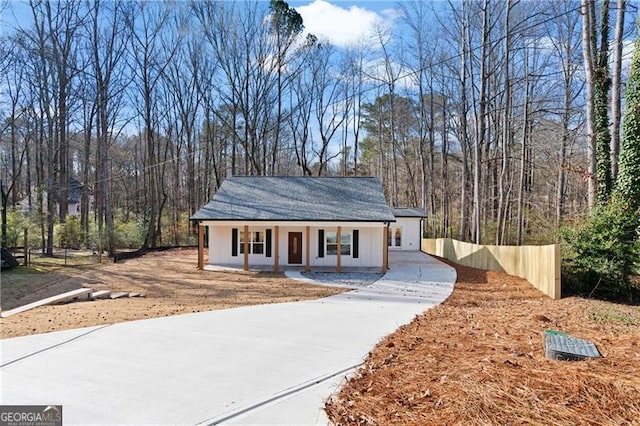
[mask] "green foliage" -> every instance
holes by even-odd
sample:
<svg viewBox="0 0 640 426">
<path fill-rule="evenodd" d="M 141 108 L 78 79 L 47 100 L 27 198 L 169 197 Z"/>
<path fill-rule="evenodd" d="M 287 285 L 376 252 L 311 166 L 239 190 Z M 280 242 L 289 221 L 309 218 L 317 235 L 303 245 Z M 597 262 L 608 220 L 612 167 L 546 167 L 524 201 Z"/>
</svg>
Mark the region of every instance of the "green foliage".
<svg viewBox="0 0 640 426">
<path fill-rule="evenodd" d="M 54 229 L 54 246 L 61 248 L 79 249 L 83 247 L 89 249 L 96 250 L 100 247 L 97 223 L 90 221 L 87 236 L 83 235 L 79 217 L 68 215 L 64 224 L 55 224 Z M 41 232 L 37 215 L 25 216 L 17 209 L 7 209 L 7 240 L 9 247 L 22 247 L 24 243 L 24 229 L 28 231 L 28 245 L 30 249 L 41 248 Z M 116 216 L 114 221 L 115 227 L 116 249 L 130 248 L 135 249 L 142 247 L 148 226 L 148 215 L 143 214 L 139 217 L 133 217 L 127 220 L 121 215 Z M 169 225 L 173 220 L 168 213 L 163 218 L 163 240 L 158 244 L 175 245 L 197 245 L 197 236 L 190 227 L 189 213 L 181 213 L 177 225 Z M 102 248 L 106 247 L 106 228 L 102 237 Z"/>
<path fill-rule="evenodd" d="M 619 298 L 624 297 L 631 299 L 640 295 L 640 289 L 636 280 L 631 280 L 631 274 L 637 274 L 640 263 L 640 245 L 638 233 L 640 226 L 640 38 L 636 40 L 626 92 L 626 111 L 623 120 L 623 136 L 620 149 L 619 168 L 615 189 L 611 200 L 607 202 L 606 188 L 608 176 L 608 123 L 601 114 L 596 117 L 596 128 L 602 130 L 597 135 L 597 151 L 598 205 L 584 225 L 574 228 L 566 228 L 561 231 L 563 246 L 563 271 L 570 284 L 580 291 L 594 293 L 607 297 Z M 597 75 L 596 94 L 596 109 L 606 110 L 606 75 Z"/>
<path fill-rule="evenodd" d="M 373 103 L 367 103 L 362 106 L 363 111 L 362 126 L 365 131 L 376 139 L 380 138 L 386 141 L 391 141 L 391 132 L 390 123 L 394 121 L 394 127 L 393 131 L 397 133 L 396 137 L 403 134 L 408 137 L 419 124 L 415 117 L 416 107 L 414 102 L 410 98 L 388 93 L 377 97 Z"/>
<path fill-rule="evenodd" d="M 286 1 L 280 0 L 271 0 L 270 4 L 270 8 L 272 15 L 272 26 L 275 32 L 288 36 L 300 34 L 304 28 L 302 16 L 295 9 L 290 7 Z"/>
<path fill-rule="evenodd" d="M 19 211 L 13 208 L 9 208 L 7 212 L 7 245 L 10 247 L 22 247 L 24 243 L 24 230 L 27 229 L 29 238 L 28 245 L 32 248 L 37 246 L 37 238 L 38 228 L 36 224 L 27 217 L 25 216 Z"/>
<path fill-rule="evenodd" d="M 563 257 L 563 274 L 571 285 L 581 293 L 596 294 L 602 297 L 619 299 L 624 298 L 632 299 L 638 296 L 639 289 L 634 286 L 629 279 L 635 265 L 640 262 L 640 255 L 637 242 L 640 219 L 637 211 L 621 200 L 615 199 L 605 205 L 597 207 L 583 225 L 572 228 L 565 228 L 561 230 Z"/>
<path fill-rule="evenodd" d="M 193 228 L 192 230 L 189 218 L 189 214 L 185 212 L 186 213 L 181 213 L 176 223 L 172 223 L 174 220 L 167 215 L 164 222 L 166 225 L 163 229 L 162 241 L 159 243 L 162 245 L 191 246 L 197 245 L 197 234 Z"/>
<path fill-rule="evenodd" d="M 10 247 L 22 246 L 22 237 L 24 228 L 28 227 L 28 223 L 25 217 L 18 212 L 14 209 L 8 209 L 7 214 L 7 246 Z"/>
<path fill-rule="evenodd" d="M 612 186 L 611 169 L 610 146 L 611 137 L 609 130 L 608 103 L 608 89 L 609 83 L 605 69 L 596 70 L 596 84 L 594 84 L 594 101 L 596 144 L 596 178 L 597 184 L 596 197 L 598 204 L 603 205 L 608 201 L 611 194 Z"/>
<path fill-rule="evenodd" d="M 130 249 L 142 247 L 145 238 L 146 228 L 144 220 L 132 219 L 134 220 L 124 221 L 120 220 L 116 222 L 115 236 L 116 242 L 116 248 L 130 248 Z"/>
<path fill-rule="evenodd" d="M 626 109 L 623 121 L 623 137 L 621 141 L 619 161 L 619 169 L 616 184 L 616 194 L 627 201 L 632 208 L 636 209 L 640 208 L 640 37 L 635 42 L 631 64 L 631 68 L 625 95 Z"/>
<path fill-rule="evenodd" d="M 54 241 L 56 246 L 64 248 L 79 249 L 82 243 L 82 233 L 79 219 L 74 216 L 67 216 L 65 223 L 57 224 L 54 229 Z"/>
</svg>

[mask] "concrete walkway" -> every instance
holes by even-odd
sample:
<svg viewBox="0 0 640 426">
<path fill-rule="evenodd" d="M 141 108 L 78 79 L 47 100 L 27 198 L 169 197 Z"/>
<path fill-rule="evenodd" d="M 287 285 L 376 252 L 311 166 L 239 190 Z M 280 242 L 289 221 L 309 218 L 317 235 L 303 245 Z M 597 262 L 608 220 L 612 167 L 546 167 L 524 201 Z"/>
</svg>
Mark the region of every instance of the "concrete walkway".
<svg viewBox="0 0 640 426">
<path fill-rule="evenodd" d="M 346 293 L 313 301 L 255 306 L 153 319 L 0 340 L 0 404 L 63 404 L 64 424 L 327 424 L 322 408 L 325 400 L 354 368 L 358 367 L 371 349 L 381 338 L 413 319 L 415 315 L 443 301 L 451 293 L 455 279 L 455 270 L 420 252 L 402 253 L 391 252 L 390 257 L 391 270 L 377 283 Z"/>
</svg>

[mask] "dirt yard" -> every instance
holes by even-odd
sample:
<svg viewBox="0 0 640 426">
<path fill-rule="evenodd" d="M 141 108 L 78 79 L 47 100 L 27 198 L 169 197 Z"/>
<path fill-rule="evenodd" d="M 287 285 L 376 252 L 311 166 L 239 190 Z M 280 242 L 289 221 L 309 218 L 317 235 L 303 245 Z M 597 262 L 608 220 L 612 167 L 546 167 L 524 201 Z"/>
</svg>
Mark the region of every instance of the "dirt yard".
<svg viewBox="0 0 640 426">
<path fill-rule="evenodd" d="M 485 425 L 489 424 L 600 425 L 640 425 L 640 308 L 572 297 L 552 302 L 523 280 L 503 274 L 456 266 L 458 278 L 453 295 L 442 305 L 430 310 L 379 343 L 360 370 L 327 405 L 327 412 L 335 425 L 438 424 Z M 581 362 L 552 361 L 544 357 L 543 334 L 546 329 L 557 329 L 594 342 L 605 357 Z"/>
<path fill-rule="evenodd" d="M 101 300 L 40 307 L 23 313 L 0 319 L 0 337 L 5 338 L 96 325 L 258 304 L 287 302 L 321 298 L 346 291 L 346 289 L 305 284 L 287 278 L 282 274 L 263 272 L 217 272 L 196 270 L 197 250 L 172 250 L 148 254 L 143 257 L 115 264 L 60 268 L 44 273 L 26 273 L 19 269 L 2 273 L 1 298 L 2 308 L 6 310 L 40 299 L 84 286 L 97 290 L 127 291 L 144 293 L 146 297 Z"/>
</svg>

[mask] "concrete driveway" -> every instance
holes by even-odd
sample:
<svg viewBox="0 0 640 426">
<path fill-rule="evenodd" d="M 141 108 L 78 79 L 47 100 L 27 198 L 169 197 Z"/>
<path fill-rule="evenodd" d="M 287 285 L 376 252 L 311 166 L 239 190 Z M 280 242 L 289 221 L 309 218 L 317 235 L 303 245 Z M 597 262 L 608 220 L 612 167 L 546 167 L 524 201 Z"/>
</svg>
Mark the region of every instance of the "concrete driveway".
<svg viewBox="0 0 640 426">
<path fill-rule="evenodd" d="M 320 300 L 246 307 L 138 321 L 0 340 L 0 404 L 40 405 L 63 404 L 64 424 L 327 424 L 323 408 L 326 399 L 362 361 L 379 340 L 427 309 L 445 300 L 452 291 L 456 276 L 453 268 L 419 252 L 391 252 L 390 258 L 391 269 L 383 278 L 371 285 Z"/>
</svg>

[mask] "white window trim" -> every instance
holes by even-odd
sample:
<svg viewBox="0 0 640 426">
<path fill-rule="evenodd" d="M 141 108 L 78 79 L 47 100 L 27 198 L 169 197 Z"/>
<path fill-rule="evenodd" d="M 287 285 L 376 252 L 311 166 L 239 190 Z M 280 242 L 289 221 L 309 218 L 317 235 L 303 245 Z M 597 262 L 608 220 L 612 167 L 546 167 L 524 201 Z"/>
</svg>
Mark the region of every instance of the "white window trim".
<svg viewBox="0 0 640 426">
<path fill-rule="evenodd" d="M 266 229 L 253 229 L 249 231 L 250 239 L 248 243 L 249 251 L 249 256 L 258 256 L 265 257 L 266 247 Z M 238 254 L 244 254 L 244 230 L 238 230 Z M 254 245 L 262 245 L 262 253 L 254 253 Z M 256 234 L 262 234 L 258 236 L 261 241 L 255 241 Z"/>
<path fill-rule="evenodd" d="M 325 230 L 325 256 L 337 256 L 337 231 L 329 231 Z M 350 239 L 348 244 L 344 244 L 342 241 L 340 245 L 341 247 L 341 251 L 348 246 L 350 251 L 347 253 L 341 253 L 341 256 L 352 256 L 352 247 L 353 239 L 352 232 L 348 231 L 341 231 L 341 239 L 346 236 Z M 336 243 L 329 243 L 328 241 L 331 234 L 335 235 Z M 329 253 L 329 246 L 336 246 L 335 253 Z"/>
</svg>

